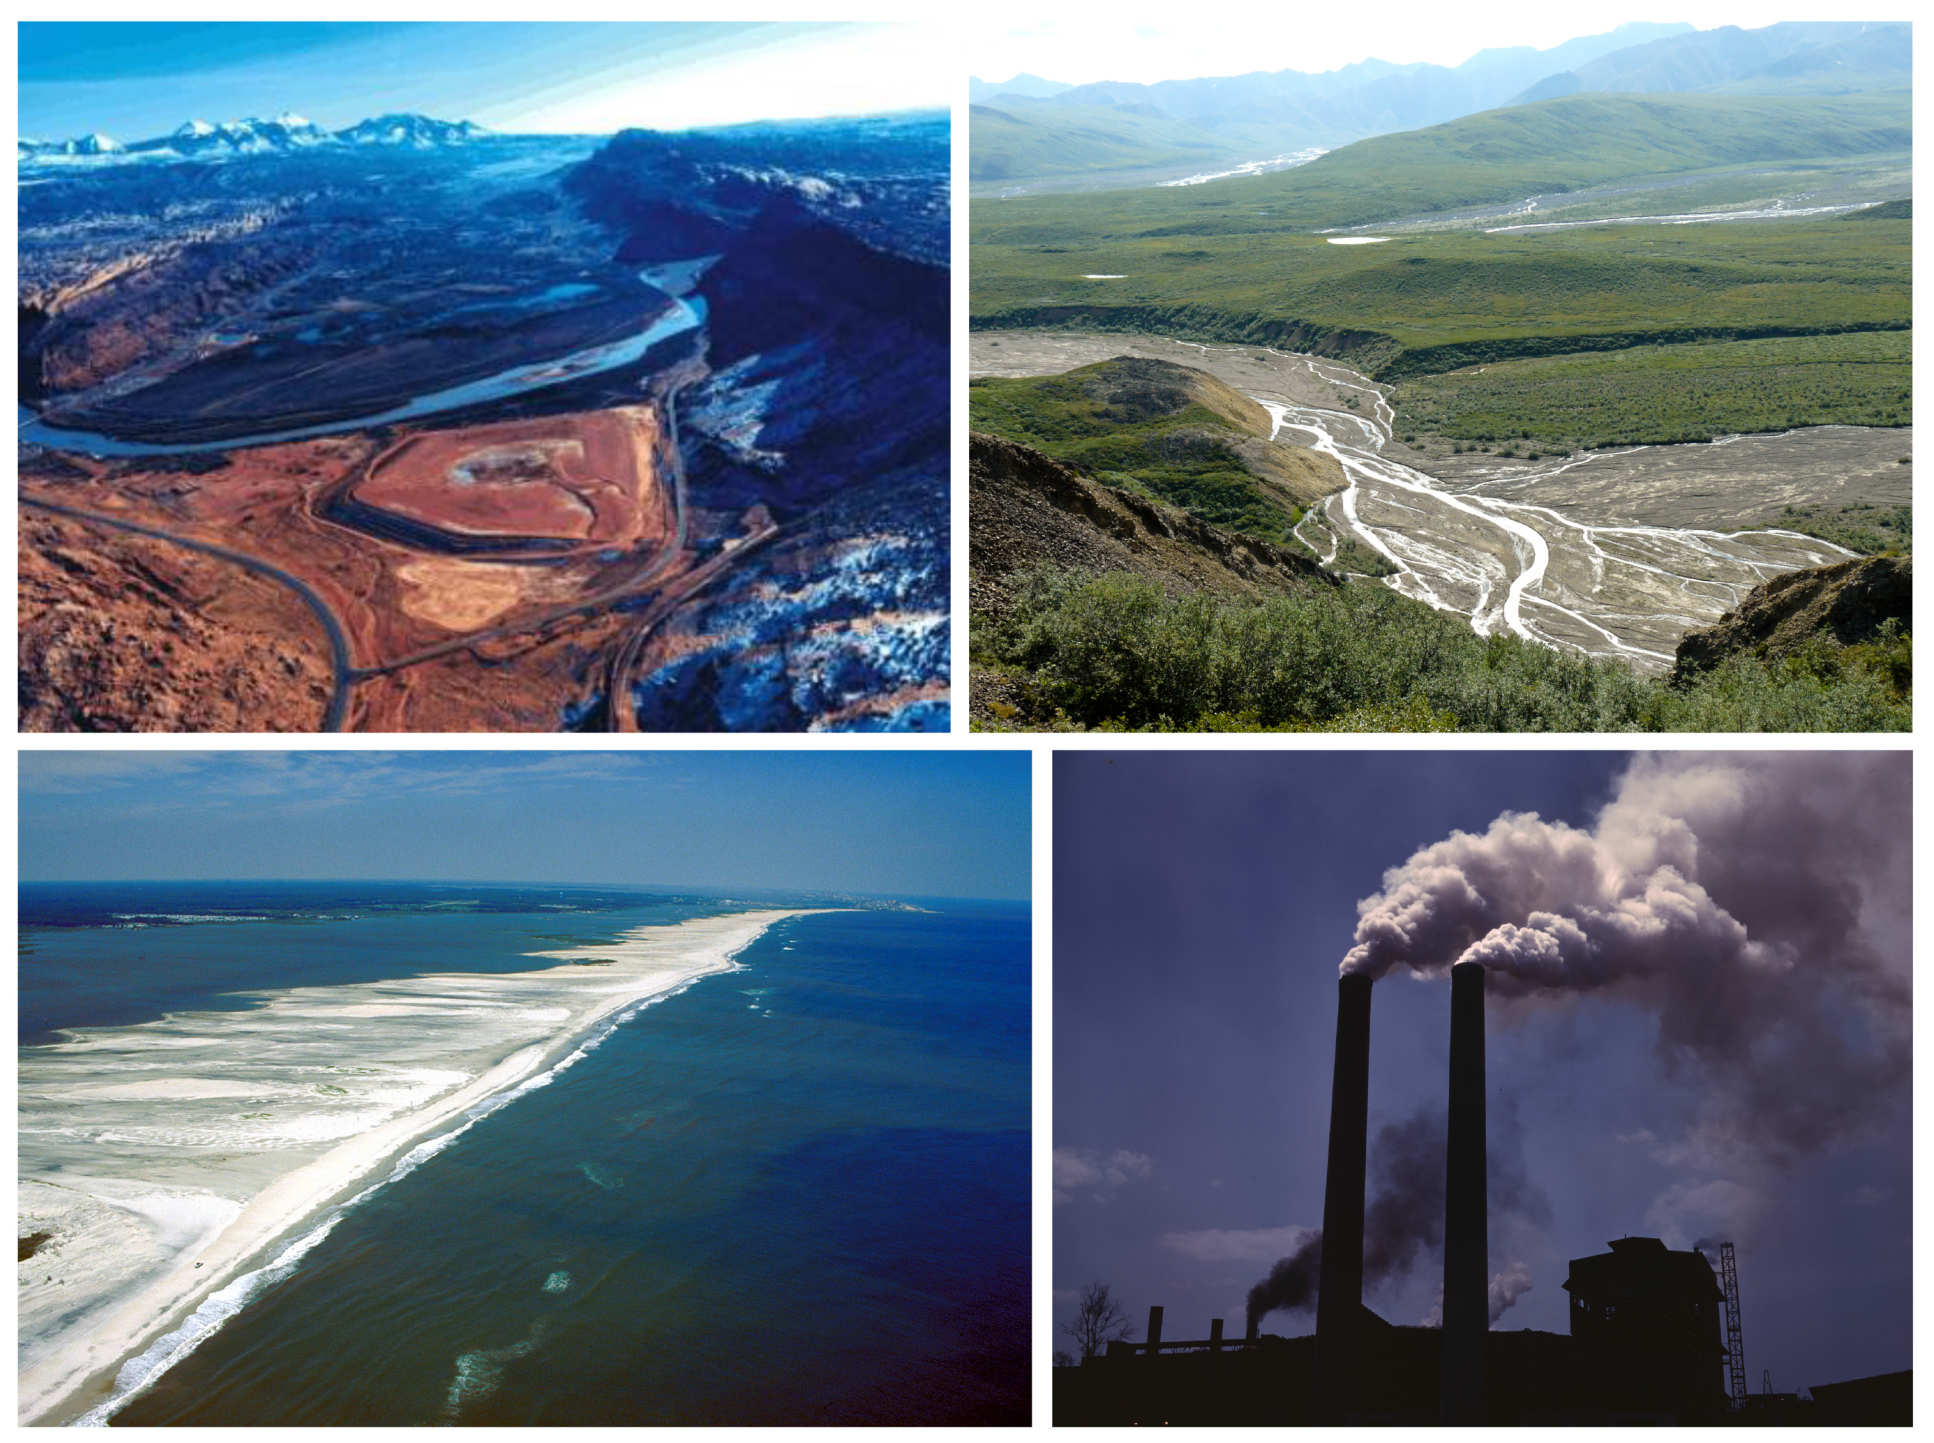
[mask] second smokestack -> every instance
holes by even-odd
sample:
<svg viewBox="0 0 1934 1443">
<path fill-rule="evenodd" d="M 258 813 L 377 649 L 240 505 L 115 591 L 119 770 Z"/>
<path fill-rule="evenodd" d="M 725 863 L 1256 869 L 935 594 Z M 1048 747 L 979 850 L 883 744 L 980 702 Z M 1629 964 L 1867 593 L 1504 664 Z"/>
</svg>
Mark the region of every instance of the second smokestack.
<svg viewBox="0 0 1934 1443">
<path fill-rule="evenodd" d="M 1474 962 L 1452 967 L 1442 1335 L 1441 1413 L 1444 1424 L 1473 1426 L 1486 1423 L 1485 1351 L 1489 1324 L 1484 968 Z"/>
<path fill-rule="evenodd" d="M 1317 1353 L 1319 1386 L 1328 1401 L 1324 1410 L 1334 1418 L 1355 1408 L 1361 1363 L 1359 1338 L 1362 1311 L 1368 1083 L 1372 978 L 1352 973 L 1340 978 L 1325 1200 L 1317 1298 Z"/>
</svg>

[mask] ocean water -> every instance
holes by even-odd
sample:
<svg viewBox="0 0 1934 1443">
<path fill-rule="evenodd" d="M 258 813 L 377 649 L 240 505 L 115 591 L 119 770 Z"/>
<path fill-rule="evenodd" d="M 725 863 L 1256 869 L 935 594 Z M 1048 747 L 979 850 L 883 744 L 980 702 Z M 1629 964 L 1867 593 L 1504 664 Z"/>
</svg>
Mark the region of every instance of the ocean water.
<svg viewBox="0 0 1934 1443">
<path fill-rule="evenodd" d="M 546 1086 L 525 1092 L 347 1211 L 300 1261 L 119 1410 L 113 1424 L 1026 1423 L 1029 1415 L 1029 927 L 1023 908 L 932 902 L 933 912 L 863 911 L 795 918 L 773 927 L 740 957 L 741 970 L 708 978 L 639 1011 Z M 349 921 L 169 923 L 125 930 L 27 930 L 23 936 L 23 1031 L 76 1024 L 55 999 L 95 1012 L 203 1004 L 225 988 L 419 971 L 530 966 L 525 949 L 720 909 L 715 899 L 595 896 L 564 900 L 536 891 L 485 905 L 585 906 L 585 911 L 365 910 Z M 207 898 L 112 910 L 201 916 Z M 142 955 L 146 981 L 123 974 Z M 52 976 L 85 979 L 64 994 Z"/>
<path fill-rule="evenodd" d="M 19 1043 L 49 1042 L 60 1027 L 124 1025 L 157 1019 L 169 1010 L 243 1010 L 254 1005 L 249 991 L 377 980 L 447 971 L 505 972 L 555 965 L 524 953 L 610 935 L 626 928 L 775 903 L 771 897 L 724 902 L 714 897 L 577 887 L 518 887 L 407 883 L 185 883 L 31 884 L 20 887 Z"/>
</svg>

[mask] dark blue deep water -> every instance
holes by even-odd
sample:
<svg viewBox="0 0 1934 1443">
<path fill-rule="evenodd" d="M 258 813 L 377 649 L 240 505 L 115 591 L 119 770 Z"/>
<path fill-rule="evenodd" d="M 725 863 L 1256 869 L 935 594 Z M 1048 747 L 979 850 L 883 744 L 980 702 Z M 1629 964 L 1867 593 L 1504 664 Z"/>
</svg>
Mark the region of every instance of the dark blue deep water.
<svg viewBox="0 0 1934 1443">
<path fill-rule="evenodd" d="M 524 1095 L 349 1212 L 303 1262 L 120 1411 L 116 1424 L 1024 1423 L 1028 1420 L 1030 959 L 1027 911 L 993 904 L 931 903 L 936 913 L 852 912 L 795 919 L 771 929 L 740 958 L 745 970 L 708 979 L 640 1013 L 548 1086 Z M 717 910 L 686 899 L 634 900 L 614 913 L 414 912 L 339 922 L 199 924 L 130 932 L 28 932 L 23 980 L 84 938 L 117 946 L 134 937 L 177 958 L 197 936 L 218 952 L 253 947 L 261 976 L 287 974 L 284 939 L 305 936 L 306 955 L 380 970 L 451 965 L 443 938 L 460 937 L 471 967 L 507 966 L 534 933 L 609 935 L 656 909 Z M 404 947 L 387 961 L 350 959 L 372 945 Z"/>
<path fill-rule="evenodd" d="M 440 971 L 516 972 L 555 964 L 524 955 L 573 940 L 604 938 L 642 923 L 671 922 L 759 905 L 812 905 L 753 892 L 736 899 L 631 890 L 401 882 L 115 882 L 76 884 L 24 884 L 19 888 L 21 930 L 19 1040 L 23 1044 L 52 1041 L 55 1028 L 133 1024 L 158 1018 L 170 1010 L 239 1010 L 255 1005 L 250 990 L 363 982 Z"/>
</svg>

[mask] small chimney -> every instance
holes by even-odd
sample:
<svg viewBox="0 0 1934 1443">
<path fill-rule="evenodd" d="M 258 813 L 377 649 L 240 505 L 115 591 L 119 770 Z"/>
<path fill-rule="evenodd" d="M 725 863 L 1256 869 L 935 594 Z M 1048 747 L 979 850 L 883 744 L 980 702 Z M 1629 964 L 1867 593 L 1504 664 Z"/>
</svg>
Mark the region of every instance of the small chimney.
<svg viewBox="0 0 1934 1443">
<path fill-rule="evenodd" d="M 1146 1351 L 1151 1355 L 1157 1354 L 1160 1346 L 1163 1320 L 1163 1306 L 1155 1305 L 1150 1307 L 1146 1338 Z"/>
<path fill-rule="evenodd" d="M 1324 1396 L 1324 1421 L 1338 1421 L 1359 1403 L 1368 1087 L 1372 978 L 1352 973 L 1340 978 L 1325 1200 L 1317 1303 L 1316 1346 L 1319 1387 Z"/>
<path fill-rule="evenodd" d="M 1485 1353 L 1489 1326 L 1484 970 L 1478 963 L 1462 963 L 1452 967 L 1443 1308 L 1440 1403 L 1443 1424 L 1474 1426 L 1486 1423 Z"/>
<path fill-rule="evenodd" d="M 1223 1343 L 1223 1319 L 1217 1318 L 1211 1320 L 1210 1345 L 1212 1351 L 1220 1351 Z"/>
</svg>

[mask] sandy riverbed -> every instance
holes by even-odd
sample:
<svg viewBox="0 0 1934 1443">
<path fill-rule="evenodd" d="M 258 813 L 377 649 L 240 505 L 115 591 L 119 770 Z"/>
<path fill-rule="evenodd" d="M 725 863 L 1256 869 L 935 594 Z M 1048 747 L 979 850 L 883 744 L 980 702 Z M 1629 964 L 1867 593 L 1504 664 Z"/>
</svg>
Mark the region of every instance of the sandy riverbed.
<svg viewBox="0 0 1934 1443">
<path fill-rule="evenodd" d="M 561 964 L 520 974 L 446 974 L 266 993 L 255 1011 L 177 1013 L 155 1023 L 74 1031 L 60 1044 L 22 1050 L 20 1066 L 20 1232 L 52 1234 L 19 1273 L 20 1421 L 66 1422 L 126 1391 L 233 1312 L 226 1297 L 325 1215 L 431 1139 L 450 1134 L 493 1103 L 544 1081 L 623 1011 L 732 966 L 732 959 L 772 924 L 804 911 L 771 909 L 634 929 L 616 942 L 528 954 Z"/>
<path fill-rule="evenodd" d="M 1296 536 L 1325 561 L 1334 557 L 1339 533 L 1379 553 L 1397 570 L 1381 583 L 1439 609 L 1467 616 L 1479 634 L 1512 633 L 1530 641 L 1620 660 L 1643 674 L 1665 671 L 1684 632 L 1716 622 L 1755 586 L 1786 571 L 1842 560 L 1853 554 L 1829 543 L 1777 529 L 1781 505 L 1905 504 L 1911 495 L 1910 430 L 1827 426 L 1697 444 L 1620 447 L 1534 461 L 1432 455 L 1404 445 L 1386 388 L 1330 360 L 1253 346 L 1207 345 L 1142 334 L 982 330 L 970 336 L 970 375 L 1047 375 L 1121 355 L 1153 357 L 1207 370 L 1256 399 L 1276 418 L 1278 439 L 1335 456 L 1352 484 L 1311 510 Z"/>
</svg>

